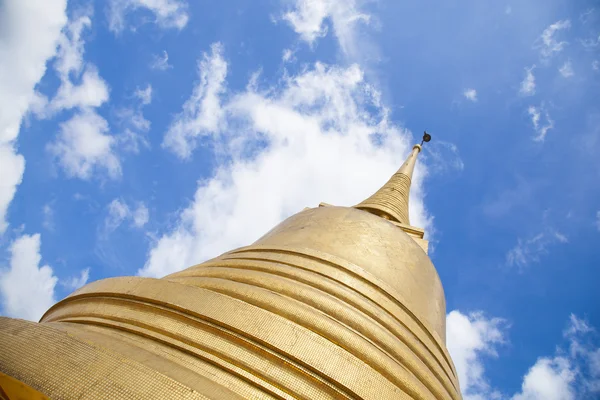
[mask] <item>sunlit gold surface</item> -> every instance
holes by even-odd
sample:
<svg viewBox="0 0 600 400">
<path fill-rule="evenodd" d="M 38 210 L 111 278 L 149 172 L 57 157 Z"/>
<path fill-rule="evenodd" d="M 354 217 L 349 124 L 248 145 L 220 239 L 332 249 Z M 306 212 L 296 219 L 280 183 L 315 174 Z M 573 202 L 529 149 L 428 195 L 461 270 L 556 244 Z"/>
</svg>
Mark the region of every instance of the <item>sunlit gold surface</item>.
<svg viewBox="0 0 600 400">
<path fill-rule="evenodd" d="M 421 246 L 422 230 L 355 208 L 326 206 L 304 210 L 284 221 L 252 245 L 229 252 L 214 259 L 160 279 L 129 277 L 107 279 L 90 283 L 49 309 L 39 324 L 4 318 L 0 319 L 0 370 L 54 399 L 347 399 L 460 399 L 456 374 L 445 346 L 445 302 L 442 286 L 434 267 Z"/>
<path fill-rule="evenodd" d="M 404 224 L 410 225 L 409 216 L 409 194 L 412 177 L 418 154 L 421 150 L 421 146 L 416 144 L 405 162 L 396 173 L 392 176 L 388 182 L 373 195 L 356 206 L 357 208 L 365 210 L 381 217 L 387 219 Z"/>
</svg>

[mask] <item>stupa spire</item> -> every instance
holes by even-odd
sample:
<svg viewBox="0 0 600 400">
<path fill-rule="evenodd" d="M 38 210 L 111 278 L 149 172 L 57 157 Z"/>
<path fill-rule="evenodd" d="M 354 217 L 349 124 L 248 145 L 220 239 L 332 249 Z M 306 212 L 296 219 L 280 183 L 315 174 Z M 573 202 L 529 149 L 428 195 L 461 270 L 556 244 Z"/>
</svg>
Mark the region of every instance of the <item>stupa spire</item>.
<svg viewBox="0 0 600 400">
<path fill-rule="evenodd" d="M 374 214 L 386 219 L 403 224 L 410 225 L 409 216 L 409 196 L 412 177 L 418 154 L 422 149 L 422 143 L 431 141 L 431 136 L 425 131 L 421 144 L 415 144 L 412 149 L 406 160 L 397 172 L 391 177 L 387 183 L 371 196 L 354 207 Z"/>
</svg>

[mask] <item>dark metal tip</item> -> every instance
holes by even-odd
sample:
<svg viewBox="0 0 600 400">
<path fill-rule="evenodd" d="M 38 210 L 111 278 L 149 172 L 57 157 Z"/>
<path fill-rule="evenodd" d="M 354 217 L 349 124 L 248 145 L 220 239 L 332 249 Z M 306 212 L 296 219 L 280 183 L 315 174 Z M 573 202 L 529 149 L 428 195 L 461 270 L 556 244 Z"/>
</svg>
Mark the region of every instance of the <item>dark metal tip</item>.
<svg viewBox="0 0 600 400">
<path fill-rule="evenodd" d="M 430 134 L 428 134 L 425 130 L 422 140 L 421 145 L 425 142 L 429 142 L 431 139 L 432 138 Z"/>
</svg>

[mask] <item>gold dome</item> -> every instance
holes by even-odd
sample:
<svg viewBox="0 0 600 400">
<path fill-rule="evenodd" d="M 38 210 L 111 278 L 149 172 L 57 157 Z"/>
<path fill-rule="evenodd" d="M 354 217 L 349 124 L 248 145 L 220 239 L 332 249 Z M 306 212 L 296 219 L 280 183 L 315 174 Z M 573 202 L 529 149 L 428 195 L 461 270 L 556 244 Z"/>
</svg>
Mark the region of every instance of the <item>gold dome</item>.
<svg viewBox="0 0 600 400">
<path fill-rule="evenodd" d="M 427 255 L 418 244 L 401 229 L 391 223 L 382 223 L 381 219 L 369 213 L 346 207 L 321 207 L 304 211 L 285 220 L 252 245 L 251 248 L 292 248 L 297 252 L 305 252 L 314 256 L 327 256 L 347 269 L 371 275 L 378 286 L 396 300 L 402 303 L 414 313 L 445 341 L 445 299 L 442 285 L 434 266 Z"/>
</svg>

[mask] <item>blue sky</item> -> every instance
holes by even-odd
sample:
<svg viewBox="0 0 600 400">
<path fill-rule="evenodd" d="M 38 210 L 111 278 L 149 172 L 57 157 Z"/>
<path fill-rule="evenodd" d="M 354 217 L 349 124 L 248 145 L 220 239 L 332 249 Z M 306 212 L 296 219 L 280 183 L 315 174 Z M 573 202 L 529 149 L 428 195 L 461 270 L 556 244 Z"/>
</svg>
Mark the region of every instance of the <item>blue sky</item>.
<svg viewBox="0 0 600 400">
<path fill-rule="evenodd" d="M 86 282 L 118 275 L 162 276 L 255 240 L 283 218 L 322 201 L 338 205 L 355 205 L 379 187 L 400 165 L 425 128 L 434 136 L 421 155 L 413 185 L 410 222 L 425 229 L 431 242 L 431 256 L 445 286 L 448 316 L 448 345 L 458 369 L 465 399 L 594 399 L 600 389 L 600 312 L 597 293 L 600 259 L 600 8 L 595 1 L 448 1 L 322 0 L 195 2 L 183 0 L 111 0 L 104 2 L 55 0 L 10 0 L 0 3 L 0 289 L 3 315 L 37 320 L 49 306 Z"/>
</svg>

